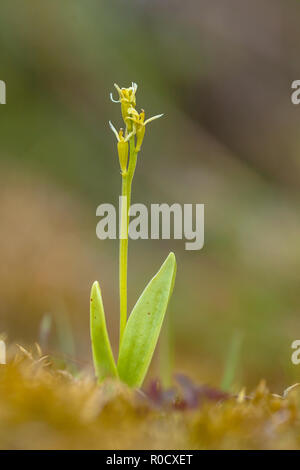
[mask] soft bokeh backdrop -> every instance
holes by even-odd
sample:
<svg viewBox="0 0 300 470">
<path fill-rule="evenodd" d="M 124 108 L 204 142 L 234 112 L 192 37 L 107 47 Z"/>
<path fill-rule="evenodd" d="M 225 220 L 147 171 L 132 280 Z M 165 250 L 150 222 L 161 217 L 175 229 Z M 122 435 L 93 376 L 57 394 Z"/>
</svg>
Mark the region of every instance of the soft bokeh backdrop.
<svg viewBox="0 0 300 470">
<path fill-rule="evenodd" d="M 117 203 L 120 187 L 120 177 L 113 136 L 108 127 L 108 119 L 120 125 L 119 108 L 108 99 L 114 82 L 126 87 L 133 81 L 139 83 L 138 106 L 144 108 L 148 116 L 163 112 L 166 116 L 153 124 L 145 139 L 134 182 L 133 201 L 146 203 L 205 203 L 205 247 L 200 251 L 186 251 L 182 240 L 142 240 L 130 242 L 129 261 L 129 303 L 132 307 L 138 295 L 170 250 L 175 251 L 178 262 L 178 274 L 173 298 L 168 312 L 175 351 L 174 368 L 190 375 L 196 380 L 217 385 L 221 384 L 226 358 L 238 334 L 242 338 L 235 384 L 251 387 L 264 377 L 277 392 L 300 378 L 300 367 L 291 364 L 291 341 L 300 338 L 300 231 L 299 208 L 300 167 L 300 108 L 291 104 L 291 81 L 300 78 L 299 29 L 300 2 L 295 0 L 197 0 L 186 2 L 175 0 L 84 0 L 46 1 L 2 0 L 0 10 L 1 79 L 7 83 L 7 105 L 0 105 L 0 222 L 0 333 L 6 333 L 9 341 L 26 345 L 40 340 L 41 318 L 52 318 L 52 327 L 46 350 L 79 364 L 91 364 L 89 337 L 89 292 L 92 281 L 97 278 L 102 286 L 109 327 L 115 347 L 118 339 L 118 242 L 96 239 L 96 207 L 103 202 Z M 152 376 L 160 374 L 160 362 L 156 356 Z"/>
</svg>

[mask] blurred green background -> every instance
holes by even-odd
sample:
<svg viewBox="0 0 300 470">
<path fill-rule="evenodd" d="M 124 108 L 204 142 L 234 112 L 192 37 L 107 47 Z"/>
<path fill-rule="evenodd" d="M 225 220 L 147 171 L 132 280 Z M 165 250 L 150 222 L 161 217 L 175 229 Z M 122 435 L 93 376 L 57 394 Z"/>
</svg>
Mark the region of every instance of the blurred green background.
<svg viewBox="0 0 300 470">
<path fill-rule="evenodd" d="M 122 87 L 138 82 L 138 108 L 145 108 L 147 116 L 165 112 L 165 117 L 151 125 L 151 132 L 147 132 L 134 181 L 133 202 L 152 203 L 205 203 L 205 247 L 199 251 L 186 251 L 181 240 L 131 240 L 129 251 L 129 307 L 133 306 L 144 285 L 156 271 L 170 250 L 176 252 L 178 267 L 176 286 L 168 313 L 174 334 L 174 369 L 190 374 L 197 381 L 220 385 L 225 363 L 235 334 L 241 334 L 243 339 L 235 383 L 252 387 L 264 376 L 275 392 L 300 379 L 300 367 L 291 364 L 291 342 L 300 338 L 300 232 L 299 209 L 300 165 L 300 108 L 291 104 L 291 81 L 300 78 L 299 29 L 300 2 L 289 0 L 204 0 L 181 2 L 177 0 L 84 0 L 2 0 L 0 8 L 0 78 L 7 84 L 7 104 L 0 106 L 0 160 L 0 332 L 6 333 L 10 342 L 18 342 L 24 345 L 39 341 L 41 320 L 48 313 L 54 320 L 47 348 L 59 356 L 69 357 L 88 367 L 91 363 L 89 336 L 89 292 L 92 281 L 98 279 L 102 287 L 109 328 L 116 347 L 118 336 L 118 241 L 101 241 L 96 238 L 96 207 L 103 202 L 117 203 L 121 184 L 114 138 L 108 126 L 110 118 L 117 126 L 121 124 L 119 107 L 108 100 L 115 81 Z M 159 362 L 156 356 L 152 376 L 159 374 Z"/>
</svg>

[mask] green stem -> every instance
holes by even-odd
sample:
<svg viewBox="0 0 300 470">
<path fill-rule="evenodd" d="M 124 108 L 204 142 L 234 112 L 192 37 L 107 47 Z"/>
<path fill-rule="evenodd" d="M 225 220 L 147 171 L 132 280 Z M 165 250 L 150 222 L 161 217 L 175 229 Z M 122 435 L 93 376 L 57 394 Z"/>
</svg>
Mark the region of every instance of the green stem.
<svg viewBox="0 0 300 470">
<path fill-rule="evenodd" d="M 119 254 L 119 279 L 120 301 L 120 336 L 119 340 L 120 344 L 122 339 L 127 320 L 127 268 L 128 246 L 128 228 L 126 226 L 128 219 L 127 189 L 128 185 L 128 174 L 122 176 L 122 195 L 121 218 L 120 243 Z M 125 232 L 127 238 L 122 238 Z"/>
<path fill-rule="evenodd" d="M 128 260 L 128 239 L 129 217 L 129 212 L 131 200 L 131 187 L 137 161 L 137 153 L 135 149 L 135 145 L 134 136 L 130 140 L 130 151 L 128 171 L 122 175 L 122 195 L 121 220 L 120 246 L 119 255 L 119 279 L 120 301 L 120 333 L 119 344 L 121 345 L 122 340 L 127 321 L 127 282 Z"/>
</svg>

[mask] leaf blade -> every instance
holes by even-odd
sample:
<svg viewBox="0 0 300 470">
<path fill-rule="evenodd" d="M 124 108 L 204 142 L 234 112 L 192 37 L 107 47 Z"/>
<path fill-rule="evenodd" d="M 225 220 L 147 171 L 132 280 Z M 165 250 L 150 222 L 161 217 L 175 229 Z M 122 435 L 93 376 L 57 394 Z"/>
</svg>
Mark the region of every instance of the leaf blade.
<svg viewBox="0 0 300 470">
<path fill-rule="evenodd" d="M 135 305 L 127 323 L 124 333 L 120 349 L 118 364 L 118 373 L 121 380 L 132 387 L 140 387 L 148 370 L 157 342 L 170 297 L 174 286 L 176 271 L 176 261 L 174 253 L 170 253 L 158 272 L 148 284 Z"/>
<path fill-rule="evenodd" d="M 96 280 L 92 285 L 90 301 L 90 331 L 92 346 L 93 359 L 95 371 L 99 383 L 107 377 L 118 377 L 117 369 L 113 355 L 107 331 L 106 323 L 103 304 L 100 286 Z"/>
</svg>

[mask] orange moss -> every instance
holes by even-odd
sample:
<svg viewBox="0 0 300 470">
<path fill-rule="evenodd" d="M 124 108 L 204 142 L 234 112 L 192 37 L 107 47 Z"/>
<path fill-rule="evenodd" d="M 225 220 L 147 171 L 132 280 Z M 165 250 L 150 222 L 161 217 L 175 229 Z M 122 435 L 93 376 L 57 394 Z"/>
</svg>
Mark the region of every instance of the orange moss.
<svg viewBox="0 0 300 470">
<path fill-rule="evenodd" d="M 87 375 L 76 379 L 68 373 L 56 368 L 48 357 L 43 357 L 40 351 L 34 355 L 22 349 L 7 365 L 0 365 L 0 449 L 180 449 L 253 449 L 300 448 L 299 404 L 297 388 L 287 393 L 285 398 L 270 393 L 263 381 L 249 397 L 244 394 L 219 402 L 206 402 L 196 409 L 182 411 L 170 408 L 156 409 L 141 391 L 133 391 L 115 381 L 108 381 L 97 387 L 94 378 Z"/>
</svg>

